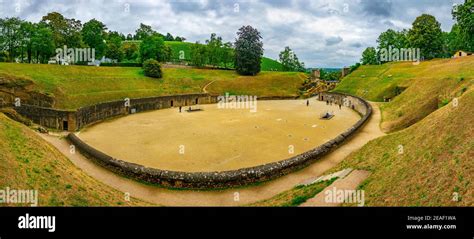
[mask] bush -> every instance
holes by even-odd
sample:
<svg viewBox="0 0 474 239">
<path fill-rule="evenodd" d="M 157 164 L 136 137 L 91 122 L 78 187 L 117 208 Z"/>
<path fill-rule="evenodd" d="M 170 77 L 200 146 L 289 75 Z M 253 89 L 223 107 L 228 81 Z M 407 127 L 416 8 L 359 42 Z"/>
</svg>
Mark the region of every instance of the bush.
<svg viewBox="0 0 474 239">
<path fill-rule="evenodd" d="M 162 73 L 161 66 L 158 61 L 157 61 L 153 59 L 148 59 L 150 60 L 146 60 L 143 64 L 143 68 L 145 75 L 151 77 L 156 78 L 160 78 L 162 77 Z"/>
</svg>

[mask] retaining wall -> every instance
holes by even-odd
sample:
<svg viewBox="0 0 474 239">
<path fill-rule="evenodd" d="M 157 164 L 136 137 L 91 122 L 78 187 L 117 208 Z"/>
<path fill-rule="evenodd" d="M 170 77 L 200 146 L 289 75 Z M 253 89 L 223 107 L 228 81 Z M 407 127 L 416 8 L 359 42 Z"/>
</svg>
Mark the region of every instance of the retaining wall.
<svg viewBox="0 0 474 239">
<path fill-rule="evenodd" d="M 217 172 L 184 172 L 161 170 L 123 161 L 112 157 L 89 146 L 74 134 L 69 134 L 68 138 L 71 143 L 75 145 L 78 150 L 93 161 L 114 172 L 127 177 L 140 181 L 175 188 L 200 189 L 237 187 L 259 182 L 267 181 L 287 174 L 305 167 L 319 159 L 340 145 L 363 125 L 368 120 L 372 113 L 372 108 L 369 103 L 359 97 L 338 93 L 323 93 L 319 95 L 319 100 L 331 99 L 335 101 L 346 102 L 346 106 L 351 108 L 360 113 L 362 117 L 357 123 L 333 139 L 311 150 L 291 158 L 277 162 L 249 168 L 245 168 L 237 170 Z"/>
<path fill-rule="evenodd" d="M 90 124 L 102 121 L 109 118 L 135 113 L 166 108 L 184 106 L 189 106 L 199 104 L 208 104 L 217 102 L 217 97 L 206 94 L 187 94 L 185 95 L 180 95 L 153 97 L 136 99 L 125 99 L 120 101 L 106 102 L 91 106 L 84 107 L 74 111 L 61 110 L 25 104 L 14 108 L 18 113 L 32 120 L 36 123 L 46 127 L 59 130 L 76 131 Z"/>
</svg>

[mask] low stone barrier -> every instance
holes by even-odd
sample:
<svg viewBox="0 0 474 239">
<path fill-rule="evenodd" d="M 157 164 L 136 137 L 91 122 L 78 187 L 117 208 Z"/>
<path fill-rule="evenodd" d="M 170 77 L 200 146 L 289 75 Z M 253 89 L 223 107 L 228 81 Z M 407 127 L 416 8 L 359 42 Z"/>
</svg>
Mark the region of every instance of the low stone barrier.
<svg viewBox="0 0 474 239">
<path fill-rule="evenodd" d="M 325 99 L 340 100 L 346 102 L 347 106 L 360 113 L 362 117 L 357 123 L 333 139 L 311 150 L 288 159 L 259 166 L 230 171 L 212 172 L 182 172 L 156 169 L 116 159 L 88 145 L 79 138 L 73 133 L 69 134 L 67 138 L 80 152 L 93 161 L 114 172 L 119 174 L 136 180 L 173 188 L 200 189 L 216 189 L 242 186 L 254 183 L 262 182 L 277 178 L 305 167 L 316 161 L 340 145 L 363 125 L 368 120 L 372 113 L 372 108 L 369 103 L 359 97 L 338 93 L 321 93 L 319 100 L 325 101 Z"/>
</svg>

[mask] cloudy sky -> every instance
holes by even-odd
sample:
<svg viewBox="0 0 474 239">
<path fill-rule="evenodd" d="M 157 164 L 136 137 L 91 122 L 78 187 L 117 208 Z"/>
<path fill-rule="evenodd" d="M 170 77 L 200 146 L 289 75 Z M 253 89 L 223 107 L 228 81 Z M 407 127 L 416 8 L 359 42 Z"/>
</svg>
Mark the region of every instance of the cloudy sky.
<svg viewBox="0 0 474 239">
<path fill-rule="evenodd" d="M 415 18 L 423 13 L 434 15 L 441 24 L 444 31 L 449 31 L 453 23 L 451 9 L 453 4 L 463 2 L 463 0 L 166 0 L 94 0 L 0 0 L 0 17 L 17 17 L 36 22 L 49 12 L 56 11 L 68 18 L 75 18 L 84 22 L 95 18 L 105 23 L 110 30 L 118 31 L 125 34 L 134 32 L 141 22 L 153 26 L 157 31 L 186 37 L 190 41 L 205 41 L 213 32 L 223 37 L 224 41 L 234 41 L 236 32 L 242 25 L 251 25 L 259 30 L 263 37 L 266 56 L 277 59 L 280 51 L 286 46 L 290 46 L 308 67 L 340 67 L 347 66 L 359 61 L 361 53 L 367 46 L 374 46 L 379 34 L 389 28 L 400 30 L 410 27 Z"/>
</svg>

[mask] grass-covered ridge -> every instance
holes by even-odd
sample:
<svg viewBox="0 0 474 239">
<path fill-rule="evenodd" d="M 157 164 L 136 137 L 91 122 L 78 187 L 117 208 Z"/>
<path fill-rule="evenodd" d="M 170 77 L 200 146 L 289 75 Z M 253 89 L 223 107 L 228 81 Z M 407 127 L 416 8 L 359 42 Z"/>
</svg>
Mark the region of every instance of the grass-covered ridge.
<svg viewBox="0 0 474 239">
<path fill-rule="evenodd" d="M 221 94 L 227 92 L 238 92 L 244 94 L 263 96 L 261 95 L 297 96 L 298 88 L 306 76 L 302 73 L 286 72 L 262 72 L 255 77 L 239 75 L 233 71 L 225 70 L 194 69 L 182 68 L 163 68 L 164 77 L 160 79 L 145 77 L 141 68 L 127 67 L 105 67 L 71 66 L 28 64 L 0 63 L 0 74 L 19 77 L 31 80 L 35 83 L 35 90 L 53 96 L 56 101 L 55 108 L 68 109 L 76 109 L 80 107 L 108 101 L 119 100 L 126 98 L 135 98 L 177 94 L 194 93 L 202 92 L 202 88 L 209 83 L 213 82 L 207 90 L 211 93 Z"/>
<path fill-rule="evenodd" d="M 415 124 L 408 128 L 371 141 L 361 149 L 351 155 L 338 166 L 330 171 L 337 171 L 348 167 L 367 170 L 373 172 L 360 188 L 365 190 L 366 205 L 371 206 L 474 206 L 474 188 L 472 184 L 474 180 L 474 127 L 471 122 L 474 118 L 474 90 L 471 89 L 458 98 L 458 103 L 450 102 Z"/>
<path fill-rule="evenodd" d="M 5 190 L 6 188 L 22 190 L 38 190 L 38 206 L 89 206 L 148 205 L 131 197 L 131 201 L 126 201 L 124 193 L 118 191 L 95 180 L 76 167 L 64 156 L 57 150 L 42 139 L 27 127 L 8 118 L 4 114 L 0 113 L 0 189 Z"/>
<path fill-rule="evenodd" d="M 382 101 L 386 98 L 391 98 L 390 102 L 382 105 L 383 120 L 382 127 L 387 131 L 393 131 L 405 128 L 417 122 L 425 117 L 442 105 L 460 95 L 473 85 L 474 77 L 474 56 L 454 59 L 440 59 L 422 62 L 418 65 L 411 62 L 393 63 L 371 66 L 362 66 L 348 76 L 344 78 L 334 91 L 357 95 L 372 101 Z"/>
</svg>

